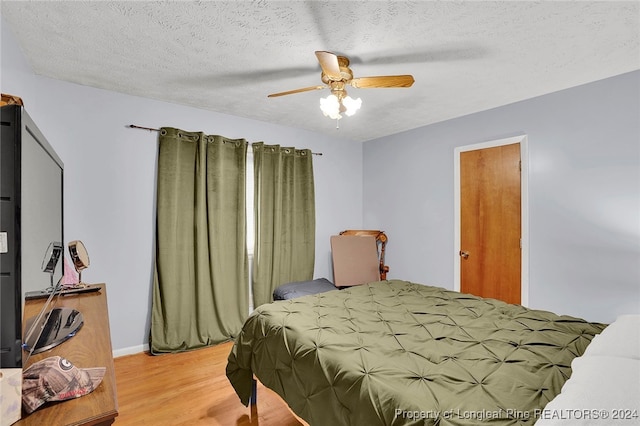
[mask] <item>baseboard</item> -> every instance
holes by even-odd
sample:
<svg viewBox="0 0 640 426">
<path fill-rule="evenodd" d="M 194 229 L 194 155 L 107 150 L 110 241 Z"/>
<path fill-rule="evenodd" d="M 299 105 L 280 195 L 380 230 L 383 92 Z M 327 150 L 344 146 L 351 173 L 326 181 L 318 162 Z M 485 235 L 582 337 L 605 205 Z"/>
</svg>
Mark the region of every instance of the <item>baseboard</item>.
<svg viewBox="0 0 640 426">
<path fill-rule="evenodd" d="M 149 345 L 150 344 L 146 343 L 145 344 L 114 350 L 113 351 L 113 357 L 115 358 L 123 356 L 135 354 L 143 352 L 148 352 L 149 350 Z"/>
</svg>

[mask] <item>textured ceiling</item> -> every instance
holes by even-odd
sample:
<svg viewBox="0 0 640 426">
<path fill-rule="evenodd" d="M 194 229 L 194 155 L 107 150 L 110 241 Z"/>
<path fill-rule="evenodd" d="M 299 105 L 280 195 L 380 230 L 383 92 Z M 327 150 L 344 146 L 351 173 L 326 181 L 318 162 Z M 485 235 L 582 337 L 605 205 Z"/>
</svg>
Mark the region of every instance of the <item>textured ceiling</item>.
<svg viewBox="0 0 640 426">
<path fill-rule="evenodd" d="M 640 68 L 640 2 L 559 2 L 395 1 L 391 2 L 319 1 L 250 1 L 146 2 L 80 1 L 14 2 L 1 1 L 2 22 L 8 24 L 36 74 L 85 85 L 314 131 L 357 141 L 372 139 L 631 71 Z M 315 50 L 326 50 L 349 56 L 355 77 L 411 73 L 416 80 L 412 88 L 376 89 L 349 89 L 350 96 L 363 98 L 362 109 L 354 116 L 340 119 L 340 129 L 319 111 L 319 99 L 330 91 L 315 91 L 268 99 L 270 93 L 322 84 Z"/>
</svg>

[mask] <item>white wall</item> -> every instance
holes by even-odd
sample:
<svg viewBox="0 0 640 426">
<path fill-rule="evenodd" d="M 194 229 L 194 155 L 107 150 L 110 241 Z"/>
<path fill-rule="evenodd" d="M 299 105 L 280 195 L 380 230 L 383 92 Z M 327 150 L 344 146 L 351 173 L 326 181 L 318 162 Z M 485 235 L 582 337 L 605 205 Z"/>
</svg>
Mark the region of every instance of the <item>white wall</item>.
<svg viewBox="0 0 640 426">
<path fill-rule="evenodd" d="M 1 91 L 23 97 L 26 109 L 65 164 L 65 237 L 67 241 L 81 239 L 87 247 L 92 265 L 82 274 L 85 282 L 106 282 L 113 348 L 118 353 L 139 349 L 148 339 L 154 245 L 154 227 L 155 165 L 157 153 L 157 133 L 126 128 L 129 123 L 153 128 L 168 126 L 267 143 L 309 148 L 324 155 L 314 157 L 314 171 L 316 186 L 316 255 L 315 276 L 332 278 L 329 237 L 342 229 L 362 227 L 362 144 L 331 138 L 300 130 L 82 86 L 34 75 L 7 26 L 2 24 Z M 172 95 L 168 87 L 167 100 Z"/>
<path fill-rule="evenodd" d="M 383 229 L 388 232 L 387 262 L 392 270 L 389 276 L 452 289 L 454 268 L 454 147 L 526 134 L 529 142 L 530 288 L 529 306 L 597 321 L 610 322 L 620 313 L 640 311 L 640 70 L 619 76 L 365 143 L 364 154 L 364 226 Z"/>
</svg>

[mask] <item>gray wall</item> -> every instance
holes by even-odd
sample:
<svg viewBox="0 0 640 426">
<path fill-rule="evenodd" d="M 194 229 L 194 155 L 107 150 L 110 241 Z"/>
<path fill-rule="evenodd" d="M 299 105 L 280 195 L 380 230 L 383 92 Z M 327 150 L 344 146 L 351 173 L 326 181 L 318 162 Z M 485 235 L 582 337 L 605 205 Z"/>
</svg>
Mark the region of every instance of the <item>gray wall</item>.
<svg viewBox="0 0 640 426">
<path fill-rule="evenodd" d="M 140 351 L 148 336 L 151 283 L 154 247 L 155 165 L 157 153 L 157 134 L 124 127 L 129 124 L 152 127 L 169 126 L 267 143 L 310 148 L 315 152 L 322 152 L 323 156 L 314 156 L 317 213 L 316 222 L 316 253 L 315 276 L 332 278 L 330 255 L 330 236 L 344 229 L 362 227 L 362 144 L 323 136 L 305 131 L 260 122 L 63 82 L 34 75 L 7 26 L 2 24 L 1 76 L 0 81 L 2 92 L 21 96 L 30 115 L 65 163 L 65 210 L 64 217 L 65 247 L 69 240 L 81 239 L 87 247 L 92 265 L 82 274 L 84 282 L 106 282 L 113 347 L 117 354 Z"/>
<path fill-rule="evenodd" d="M 124 128 L 130 123 L 154 127 L 166 125 L 258 141 L 308 147 L 325 155 L 314 158 L 317 206 L 316 277 L 331 277 L 329 236 L 344 228 L 383 228 L 390 236 L 386 262 L 392 267 L 390 277 L 453 288 L 453 149 L 457 146 L 526 133 L 529 139 L 530 173 L 531 306 L 608 322 L 619 312 L 640 312 L 640 239 L 639 72 L 603 81 L 362 144 L 326 137 L 308 132 L 62 82 L 34 75 L 7 26 L 2 24 L 0 83 L 2 91 L 24 97 L 26 109 L 65 163 L 65 240 L 82 239 L 87 246 L 92 264 L 83 274 L 84 281 L 107 283 L 113 345 L 117 354 L 139 350 L 147 339 L 153 248 L 156 134 Z"/>
<path fill-rule="evenodd" d="M 392 277 L 453 289 L 454 259 L 454 147 L 526 134 L 529 142 L 529 221 L 530 243 L 529 306 L 606 322 L 613 321 L 618 314 L 640 311 L 640 71 L 630 73 L 365 143 L 364 154 L 364 226 L 384 229 L 389 235 L 387 258 Z"/>
</svg>

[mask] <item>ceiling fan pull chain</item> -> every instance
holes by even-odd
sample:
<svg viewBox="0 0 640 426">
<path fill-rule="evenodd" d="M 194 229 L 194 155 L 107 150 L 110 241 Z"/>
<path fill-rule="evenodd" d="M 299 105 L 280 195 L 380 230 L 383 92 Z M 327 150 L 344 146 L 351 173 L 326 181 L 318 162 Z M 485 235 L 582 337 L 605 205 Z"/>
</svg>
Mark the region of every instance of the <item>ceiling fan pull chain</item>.
<svg viewBox="0 0 640 426">
<path fill-rule="evenodd" d="M 336 121 L 336 129 L 339 129 L 339 118 L 337 118 Z"/>
</svg>

